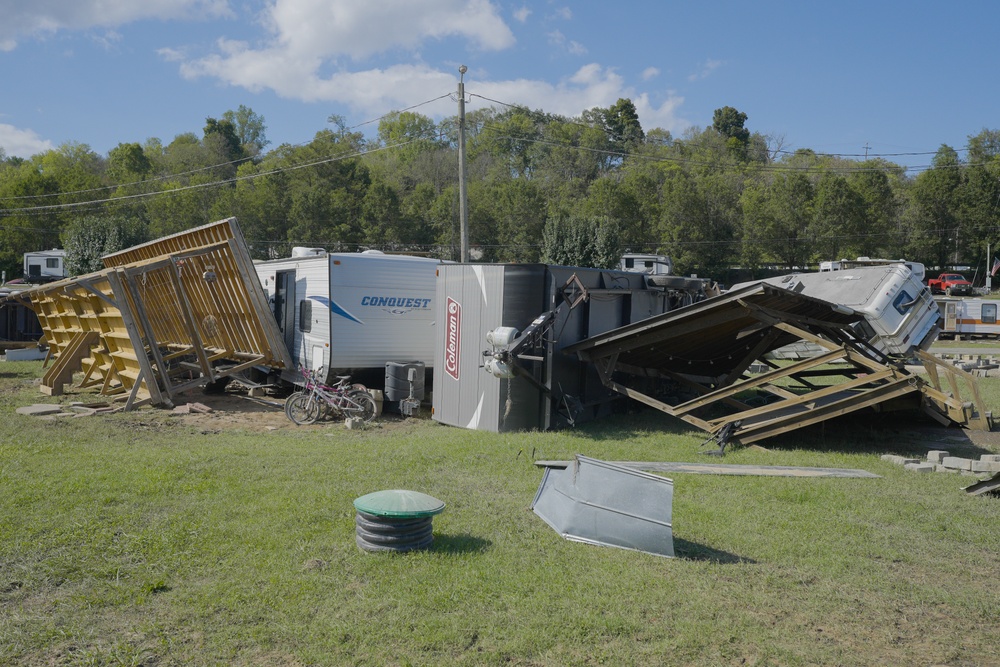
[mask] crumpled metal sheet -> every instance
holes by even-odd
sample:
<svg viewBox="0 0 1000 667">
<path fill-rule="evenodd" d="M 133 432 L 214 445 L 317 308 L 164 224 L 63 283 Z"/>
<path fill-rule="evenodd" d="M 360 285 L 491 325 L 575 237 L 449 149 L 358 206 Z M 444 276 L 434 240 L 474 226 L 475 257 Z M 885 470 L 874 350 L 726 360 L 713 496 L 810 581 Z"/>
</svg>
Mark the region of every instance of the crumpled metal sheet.
<svg viewBox="0 0 1000 667">
<path fill-rule="evenodd" d="M 593 544 L 641 551 L 665 557 L 674 557 L 671 522 L 673 483 L 670 479 L 583 456 L 578 454 L 566 469 L 547 468 L 532 504 L 532 510 L 557 532 L 567 539 Z"/>
</svg>

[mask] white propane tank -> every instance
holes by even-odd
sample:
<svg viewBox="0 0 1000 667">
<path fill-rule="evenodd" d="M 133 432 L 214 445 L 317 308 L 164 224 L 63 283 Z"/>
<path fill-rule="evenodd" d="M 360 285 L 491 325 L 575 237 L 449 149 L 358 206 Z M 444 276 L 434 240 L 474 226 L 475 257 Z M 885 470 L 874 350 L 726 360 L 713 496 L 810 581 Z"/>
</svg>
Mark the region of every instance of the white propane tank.
<svg viewBox="0 0 1000 667">
<path fill-rule="evenodd" d="M 514 374 L 508 364 L 493 357 L 488 357 L 484 363 L 484 367 L 487 372 L 500 379 L 506 379 L 513 378 Z"/>
<path fill-rule="evenodd" d="M 508 346 L 517 336 L 519 332 L 515 327 L 499 327 L 486 333 L 486 340 L 488 344 L 495 348 Z"/>
</svg>

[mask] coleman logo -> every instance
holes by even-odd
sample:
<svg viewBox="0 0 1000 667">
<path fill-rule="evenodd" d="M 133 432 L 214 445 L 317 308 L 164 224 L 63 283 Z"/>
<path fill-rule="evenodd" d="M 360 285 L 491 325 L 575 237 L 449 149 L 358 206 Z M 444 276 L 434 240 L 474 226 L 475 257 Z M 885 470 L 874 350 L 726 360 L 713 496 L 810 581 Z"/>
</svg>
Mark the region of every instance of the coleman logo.
<svg viewBox="0 0 1000 667">
<path fill-rule="evenodd" d="M 459 303 L 449 297 L 446 304 L 446 334 L 445 357 L 445 372 L 457 381 L 459 378 L 460 342 L 461 308 Z"/>
</svg>

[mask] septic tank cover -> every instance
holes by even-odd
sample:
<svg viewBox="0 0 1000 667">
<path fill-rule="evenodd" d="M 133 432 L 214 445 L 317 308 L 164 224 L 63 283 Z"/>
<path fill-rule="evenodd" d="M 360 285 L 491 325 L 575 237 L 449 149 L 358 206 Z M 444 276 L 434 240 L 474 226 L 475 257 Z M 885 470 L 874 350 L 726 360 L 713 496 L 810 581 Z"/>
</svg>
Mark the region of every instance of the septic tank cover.
<svg viewBox="0 0 1000 667">
<path fill-rule="evenodd" d="M 444 502 L 426 494 L 409 490 L 385 490 L 371 493 L 358 498 L 353 502 L 356 510 L 372 515 L 381 517 L 414 518 L 428 517 L 438 514 L 444 510 L 445 506 Z"/>
</svg>

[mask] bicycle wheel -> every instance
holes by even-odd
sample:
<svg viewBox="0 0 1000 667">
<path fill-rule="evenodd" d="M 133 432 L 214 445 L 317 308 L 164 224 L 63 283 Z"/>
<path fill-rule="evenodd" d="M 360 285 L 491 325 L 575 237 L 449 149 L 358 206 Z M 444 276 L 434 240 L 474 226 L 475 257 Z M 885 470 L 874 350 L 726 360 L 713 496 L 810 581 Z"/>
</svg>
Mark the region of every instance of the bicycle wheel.
<svg viewBox="0 0 1000 667">
<path fill-rule="evenodd" d="M 312 424 L 318 419 L 322 412 L 320 403 L 313 395 L 302 392 L 297 392 L 287 399 L 285 405 L 285 412 L 287 417 L 296 424 L 301 425 Z"/>
<path fill-rule="evenodd" d="M 366 422 L 370 422 L 374 420 L 377 410 L 377 405 L 373 397 L 368 393 L 364 391 L 355 391 L 347 393 L 347 405 L 343 406 L 342 410 L 347 417 L 359 418 Z"/>
</svg>

